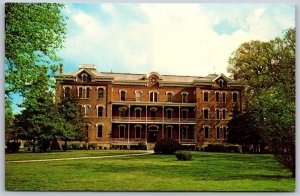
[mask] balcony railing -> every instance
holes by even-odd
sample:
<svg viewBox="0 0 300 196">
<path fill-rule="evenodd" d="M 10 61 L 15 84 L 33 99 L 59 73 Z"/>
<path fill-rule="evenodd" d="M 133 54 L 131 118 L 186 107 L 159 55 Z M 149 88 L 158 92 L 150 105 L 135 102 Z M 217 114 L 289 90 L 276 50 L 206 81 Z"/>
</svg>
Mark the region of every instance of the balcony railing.
<svg viewBox="0 0 300 196">
<path fill-rule="evenodd" d="M 141 122 L 158 123 L 196 123 L 196 119 L 194 118 L 171 118 L 153 117 L 125 117 L 113 116 L 112 118 L 112 122 Z"/>
<path fill-rule="evenodd" d="M 128 138 L 130 139 L 126 138 L 112 138 L 110 139 L 112 143 L 122 143 L 137 144 L 141 142 L 146 143 L 146 139 L 144 138 Z M 196 143 L 196 139 L 185 139 L 181 138 L 180 140 L 178 139 L 174 139 L 177 140 L 179 143 L 184 144 L 191 144 Z"/>
</svg>

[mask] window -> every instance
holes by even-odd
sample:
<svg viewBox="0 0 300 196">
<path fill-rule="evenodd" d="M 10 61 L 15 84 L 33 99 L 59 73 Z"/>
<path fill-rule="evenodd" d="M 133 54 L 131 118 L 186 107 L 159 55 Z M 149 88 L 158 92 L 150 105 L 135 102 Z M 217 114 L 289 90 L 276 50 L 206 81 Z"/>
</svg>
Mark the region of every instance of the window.
<svg viewBox="0 0 300 196">
<path fill-rule="evenodd" d="M 141 101 L 141 91 L 136 91 L 135 96 L 136 94 L 136 101 Z"/>
<path fill-rule="evenodd" d="M 69 87 L 64 87 L 64 97 L 70 97 L 71 93 L 71 88 Z"/>
<path fill-rule="evenodd" d="M 141 118 L 141 114 L 142 108 L 135 108 L 135 117 L 137 118 Z"/>
<path fill-rule="evenodd" d="M 150 108 L 150 116 L 153 121 L 154 119 L 155 121 L 156 117 L 157 108 Z"/>
<path fill-rule="evenodd" d="M 158 93 L 156 92 L 150 92 L 150 102 L 157 102 L 157 97 Z"/>
<path fill-rule="evenodd" d="M 227 139 L 227 133 L 228 135 L 227 128 L 225 125 L 223 128 L 223 138 L 226 139 Z"/>
<path fill-rule="evenodd" d="M 83 98 L 83 88 L 82 87 L 78 87 L 78 96 L 79 98 Z"/>
<path fill-rule="evenodd" d="M 218 84 L 220 88 L 223 88 L 223 80 L 221 78 L 219 81 L 218 79 Z"/>
<path fill-rule="evenodd" d="M 167 115 L 167 119 L 172 119 L 172 117 L 173 109 L 169 108 L 167 110 L 166 108 Z"/>
<path fill-rule="evenodd" d="M 103 132 L 103 125 L 98 124 L 97 127 L 97 133 L 96 137 L 101 138 L 102 138 Z"/>
<path fill-rule="evenodd" d="M 223 109 L 222 112 L 222 119 L 226 119 L 226 109 Z"/>
<path fill-rule="evenodd" d="M 125 125 L 121 125 L 120 127 L 119 125 L 119 138 L 125 138 L 125 127 L 126 129 Z"/>
<path fill-rule="evenodd" d="M 183 92 L 182 95 L 182 103 L 187 103 L 188 101 L 188 93 L 187 92 Z"/>
<path fill-rule="evenodd" d="M 104 97 L 104 89 L 102 88 L 98 88 L 98 99 L 103 99 Z"/>
<path fill-rule="evenodd" d="M 181 112 L 181 119 L 183 120 L 187 120 L 188 116 L 188 109 L 182 109 Z"/>
<path fill-rule="evenodd" d="M 87 74 L 82 74 L 82 83 L 87 83 Z"/>
<path fill-rule="evenodd" d="M 125 101 L 126 99 L 126 92 L 127 91 L 124 90 L 120 91 L 120 99 L 121 101 Z"/>
<path fill-rule="evenodd" d="M 97 116 L 99 117 L 103 117 L 104 115 L 104 107 L 102 106 L 98 106 L 97 111 Z"/>
<path fill-rule="evenodd" d="M 204 119 L 209 119 L 209 109 L 203 109 L 203 113 Z"/>
<path fill-rule="evenodd" d="M 233 92 L 232 95 L 232 101 L 233 103 L 237 103 L 238 101 L 238 93 L 237 92 Z"/>
<path fill-rule="evenodd" d="M 204 92 L 204 102 L 208 102 L 209 100 L 209 92 Z"/>
<path fill-rule="evenodd" d="M 167 95 L 167 102 L 172 102 L 173 100 L 173 93 L 172 92 L 168 92 Z"/>
<path fill-rule="evenodd" d="M 181 138 L 183 139 L 187 139 L 188 137 L 188 127 L 187 126 L 183 126 L 182 128 L 181 126 Z"/>
<path fill-rule="evenodd" d="M 91 106 L 89 105 L 85 105 L 85 116 L 90 116 L 90 110 Z"/>
<path fill-rule="evenodd" d="M 141 126 L 135 126 L 135 138 L 141 138 Z"/>
<path fill-rule="evenodd" d="M 167 136 L 166 137 L 168 138 L 172 138 L 172 126 L 168 126 L 166 127 L 167 129 Z"/>
<path fill-rule="evenodd" d="M 220 109 L 218 108 L 216 108 L 216 112 L 215 117 L 218 121 L 220 118 Z"/>
<path fill-rule="evenodd" d="M 222 92 L 222 102 L 225 103 L 226 103 L 226 93 L 224 92 Z"/>
<path fill-rule="evenodd" d="M 90 94 L 91 90 L 90 87 L 87 87 L 86 90 L 86 98 L 90 98 Z"/>
<path fill-rule="evenodd" d="M 220 93 L 218 92 L 215 93 L 216 102 L 220 102 Z"/>
<path fill-rule="evenodd" d="M 216 128 L 216 135 L 217 139 L 221 139 L 222 137 L 222 128 L 218 126 Z"/>
<path fill-rule="evenodd" d="M 204 137 L 205 139 L 209 139 L 209 137 L 210 127 L 208 126 L 204 126 Z"/>
</svg>

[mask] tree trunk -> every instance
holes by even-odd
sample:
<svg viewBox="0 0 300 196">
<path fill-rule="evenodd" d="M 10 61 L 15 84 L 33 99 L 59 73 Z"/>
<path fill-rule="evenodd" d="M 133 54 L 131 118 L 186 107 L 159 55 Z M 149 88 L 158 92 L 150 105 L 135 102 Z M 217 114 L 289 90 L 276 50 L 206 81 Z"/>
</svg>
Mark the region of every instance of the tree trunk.
<svg viewBox="0 0 300 196">
<path fill-rule="evenodd" d="M 65 139 L 65 142 L 63 150 L 66 151 L 67 151 L 67 139 Z"/>
</svg>

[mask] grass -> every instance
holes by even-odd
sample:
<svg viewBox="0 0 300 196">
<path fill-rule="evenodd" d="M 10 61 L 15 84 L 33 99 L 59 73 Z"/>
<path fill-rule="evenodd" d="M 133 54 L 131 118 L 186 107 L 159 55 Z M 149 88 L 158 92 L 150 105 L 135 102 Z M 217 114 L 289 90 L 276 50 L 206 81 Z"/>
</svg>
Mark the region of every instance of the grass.
<svg viewBox="0 0 300 196">
<path fill-rule="evenodd" d="M 6 162 L 6 190 L 12 190 L 63 191 L 72 191 L 76 190 L 83 191 L 295 191 L 295 179 L 290 178 L 291 173 L 280 166 L 271 155 L 214 153 L 196 152 L 192 152 L 193 157 L 193 161 L 178 161 L 174 155 L 151 155 L 120 157 L 100 159 L 89 159 L 47 162 L 16 163 Z M 114 154 L 127 153 L 129 152 L 136 153 L 136 151 L 109 151 L 92 151 L 86 152 L 91 154 L 85 156 L 101 156 L 107 153 Z M 25 153 L 19 154 L 6 154 L 6 160 L 16 160 L 27 159 Z M 74 151 L 72 152 L 62 153 L 66 157 L 77 155 L 82 156 L 83 151 Z M 34 154 L 30 153 L 29 156 L 49 158 L 51 153 L 45 154 Z"/>
</svg>

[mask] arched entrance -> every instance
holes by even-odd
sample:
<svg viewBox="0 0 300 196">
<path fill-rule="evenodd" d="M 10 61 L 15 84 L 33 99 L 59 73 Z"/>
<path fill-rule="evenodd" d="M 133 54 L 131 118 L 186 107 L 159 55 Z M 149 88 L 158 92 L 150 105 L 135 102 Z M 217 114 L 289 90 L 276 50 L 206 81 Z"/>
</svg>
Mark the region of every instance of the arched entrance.
<svg viewBox="0 0 300 196">
<path fill-rule="evenodd" d="M 149 126 L 149 130 L 148 134 L 149 132 L 148 142 L 152 143 L 157 142 L 157 138 L 158 130 L 159 127 L 156 125 L 151 125 L 153 126 Z"/>
</svg>

